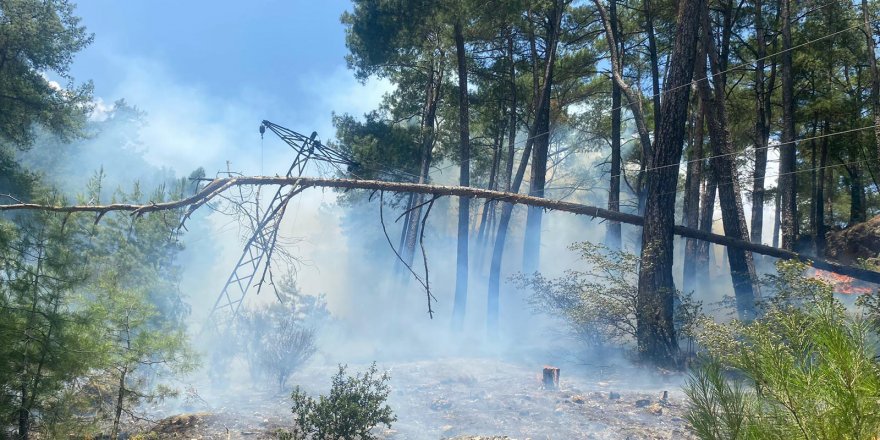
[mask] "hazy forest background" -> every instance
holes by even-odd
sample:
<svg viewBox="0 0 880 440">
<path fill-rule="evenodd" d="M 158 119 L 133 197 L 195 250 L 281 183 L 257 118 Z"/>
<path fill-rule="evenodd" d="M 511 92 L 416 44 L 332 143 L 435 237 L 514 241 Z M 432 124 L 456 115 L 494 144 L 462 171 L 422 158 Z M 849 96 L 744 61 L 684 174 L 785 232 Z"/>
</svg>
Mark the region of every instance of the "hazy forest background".
<svg viewBox="0 0 880 440">
<path fill-rule="evenodd" d="M 237 186 L 190 215 L 185 206 L 134 216 L 122 211 L 67 215 L 45 209 L 3 211 L 0 223 L 0 438 L 46 438 L 102 432 L 115 439 L 150 406 L 167 399 L 199 399 L 188 377 L 207 378 L 220 389 L 239 367 L 256 380 L 288 393 L 304 365 L 488 355 L 534 359 L 547 351 L 584 360 L 606 355 L 648 368 L 683 372 L 688 432 L 701 438 L 753 438 L 834 432 L 867 439 L 880 433 L 873 392 L 880 389 L 875 343 L 879 309 L 875 284 L 810 267 L 807 259 L 826 260 L 875 277 L 880 268 L 880 70 L 877 66 L 880 4 L 876 1 L 768 0 L 530 0 L 502 1 L 353 0 L 337 20 L 347 70 L 249 90 L 240 106 L 203 91 L 173 84 L 164 71 L 144 60 L 125 60 L 127 96 L 99 95 L 90 79 L 74 76 L 78 56 L 103 37 L 88 30 L 77 6 L 65 0 L 0 0 L 0 203 L 93 207 L 117 202 L 150 205 L 202 194 L 212 178 L 283 175 L 294 154 L 271 133 L 256 132 L 264 118 L 307 134 L 322 128 L 315 139 L 351 159 L 347 164 L 310 164 L 305 176 L 471 187 L 588 205 L 639 217 L 642 226 L 513 204 L 494 198 L 442 197 L 440 192 L 315 188 L 290 195 L 265 282 L 234 316 L 210 314 L 236 258 L 255 232 L 251 214 L 276 191 L 266 185 Z M 740 241 L 727 247 L 672 234 L 675 225 Z M 798 253 L 804 262 L 783 261 L 746 250 L 746 242 Z M 270 53 L 307 53 L 305 40 L 271 40 Z M 810 403 L 795 407 L 790 395 L 776 396 L 788 379 Z M 297 99 L 267 91 L 287 86 L 300 89 Z M 319 414 L 297 387 L 294 403 Z M 360 380 L 384 383 L 374 365 Z M 761 415 L 772 410 L 780 422 L 767 424 Z"/>
</svg>

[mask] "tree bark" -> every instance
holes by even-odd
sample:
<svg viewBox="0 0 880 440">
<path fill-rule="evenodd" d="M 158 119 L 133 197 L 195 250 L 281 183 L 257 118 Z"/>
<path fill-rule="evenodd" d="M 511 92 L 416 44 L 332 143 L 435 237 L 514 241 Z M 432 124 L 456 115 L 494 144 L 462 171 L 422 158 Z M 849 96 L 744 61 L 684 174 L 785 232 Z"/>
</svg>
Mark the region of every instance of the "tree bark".
<svg viewBox="0 0 880 440">
<path fill-rule="evenodd" d="M 125 385 L 125 381 L 127 373 L 127 369 L 124 367 L 120 374 L 119 385 L 116 404 L 114 410 L 114 416 L 112 428 L 110 436 L 111 440 L 116 440 L 118 437 L 120 421 L 124 402 L 124 397 L 126 390 Z"/>
<path fill-rule="evenodd" d="M 614 37 L 614 33 L 609 16 L 604 7 L 601 0 L 593 0 L 596 6 L 602 20 L 606 38 L 608 43 L 611 68 L 612 78 L 627 99 L 637 130 L 643 159 L 646 160 L 650 157 L 652 148 L 650 135 L 647 126 L 639 95 L 626 82 L 623 77 L 623 68 L 622 59 L 618 50 L 618 43 Z"/>
<path fill-rule="evenodd" d="M 756 112 L 755 135 L 755 163 L 753 175 L 751 222 L 751 240 L 756 243 L 762 243 L 765 188 L 764 190 L 768 154 L 769 116 L 766 112 L 769 95 L 766 90 L 764 75 L 766 51 L 765 26 L 763 15 L 763 5 L 762 0 L 754 0 L 757 55 L 755 71 L 755 106 Z"/>
<path fill-rule="evenodd" d="M 433 148 L 435 140 L 435 129 L 436 111 L 440 96 L 440 90 L 442 83 L 443 63 L 441 54 L 439 59 L 430 59 L 428 77 L 425 93 L 425 99 L 421 127 L 421 162 L 418 183 L 424 183 L 428 181 L 430 168 L 433 156 Z M 414 198 L 406 227 L 406 236 L 405 245 L 402 251 L 402 255 L 407 265 L 412 265 L 420 226 L 422 205 L 423 199 L 420 195 Z"/>
<path fill-rule="evenodd" d="M 780 216 L 782 249 L 793 250 L 798 236 L 797 214 L 796 205 L 796 145 L 794 89 L 791 27 L 793 14 L 791 10 L 793 0 L 782 0 L 782 31 L 783 51 L 781 55 L 782 73 L 782 105 L 783 121 L 780 151 L 780 157 L 778 187 L 780 194 Z"/>
<path fill-rule="evenodd" d="M 875 53 L 876 45 L 874 41 L 874 35 L 871 26 L 870 13 L 867 0 L 862 0 L 861 5 L 863 20 L 863 30 L 866 40 L 868 61 L 871 74 L 871 101 L 874 123 L 875 147 L 876 161 L 880 162 L 880 71 Z"/>
<path fill-rule="evenodd" d="M 815 209 L 815 217 L 816 229 L 814 245 L 814 252 L 817 257 L 822 257 L 824 254 L 827 230 L 825 218 L 825 193 L 826 171 L 829 141 L 827 136 L 822 139 L 820 150 L 820 156 L 816 186 Z M 826 120 L 823 126 L 823 135 L 828 135 L 828 121 Z"/>
<path fill-rule="evenodd" d="M 91 213 L 101 217 L 110 212 L 126 212 L 135 217 L 164 211 L 203 205 L 217 197 L 216 189 L 250 185 L 273 185 L 290 186 L 299 192 L 309 188 L 331 188 L 345 190 L 387 191 L 401 193 L 414 193 L 439 197 L 446 196 L 493 199 L 508 205 L 519 204 L 620 222 L 643 227 L 646 219 L 638 215 L 612 211 L 603 208 L 564 201 L 533 197 L 521 194 L 487 190 L 482 188 L 449 186 L 372 180 L 276 176 L 253 176 L 214 179 L 195 194 L 183 199 L 165 202 L 143 204 L 117 203 L 105 205 L 80 205 L 64 206 L 23 203 L 0 205 L 0 212 L 31 210 L 62 213 Z M 809 258 L 797 253 L 769 246 L 757 244 L 735 238 L 674 225 L 671 233 L 686 238 L 693 238 L 724 246 L 736 246 L 748 251 L 786 260 L 799 259 L 814 267 L 874 283 L 880 283 L 880 273 L 855 267 L 847 266 L 816 258 Z M 528 143 L 525 147 L 530 150 Z"/>
<path fill-rule="evenodd" d="M 692 145 L 688 157 L 685 191 L 685 196 L 683 206 L 683 222 L 686 227 L 698 229 L 700 220 L 700 189 L 703 178 L 703 169 L 704 115 L 703 103 L 698 96 L 697 101 Z M 694 292 L 697 288 L 697 276 L 699 264 L 697 262 L 698 247 L 700 242 L 694 239 L 688 239 L 686 242 L 683 273 L 683 292 Z"/>
<path fill-rule="evenodd" d="M 717 182 L 712 168 L 711 161 L 704 164 L 704 190 L 701 195 L 700 206 L 700 219 L 699 230 L 706 233 L 712 232 L 717 191 Z M 708 287 L 711 276 L 710 271 L 710 243 L 703 241 L 699 241 L 696 248 L 695 269 L 696 274 L 695 278 L 696 284 L 699 288 L 704 288 Z M 703 105 L 703 112 L 708 111 Z"/>
<path fill-rule="evenodd" d="M 22 440 L 29 440 L 30 418 L 30 412 L 27 408 L 26 402 L 28 398 L 27 386 L 23 384 L 26 382 L 22 381 L 22 386 L 20 391 L 22 404 L 18 411 L 18 434 L 17 439 Z"/>
<path fill-rule="evenodd" d="M 564 11 L 561 1 L 556 0 L 548 17 L 549 21 L 545 43 L 546 50 L 545 61 L 546 65 L 543 85 L 540 90 L 541 96 L 540 100 L 545 103 L 536 115 L 537 130 L 532 153 L 532 158 L 529 194 L 536 197 L 544 197 L 550 134 L 550 107 L 549 103 L 552 89 L 554 66 L 550 63 L 555 60 L 555 55 L 551 61 L 551 53 L 555 53 L 557 49 L 559 28 Z M 540 256 L 541 229 L 543 210 L 530 208 L 528 210 L 525 232 L 522 269 L 524 273 L 535 273 L 539 268 Z"/>
<path fill-rule="evenodd" d="M 509 85 L 510 100 L 508 130 L 508 147 L 506 161 L 506 181 L 505 190 L 511 193 L 514 166 L 517 125 L 517 99 L 516 72 L 513 33 L 509 27 L 507 40 Z"/>
<path fill-rule="evenodd" d="M 777 190 L 775 194 L 774 226 L 773 230 L 772 245 L 774 247 L 780 247 L 781 215 L 781 198 L 779 190 L 777 184 Z"/>
<path fill-rule="evenodd" d="M 508 228 L 512 213 L 513 205 L 508 203 L 503 205 L 500 217 L 491 259 L 487 299 L 487 331 L 490 337 L 497 337 L 500 312 L 500 288 L 501 266 Z M 524 150 L 516 174 L 512 179 L 510 193 L 518 193 L 522 182 L 535 141 L 539 125 L 537 117 L 529 131 Z M 535 104 L 535 115 L 541 114 L 545 106 L 549 107 L 549 103 L 552 69 L 556 59 L 557 45 L 550 45 L 545 68 L 543 85 Z M 561 24 L 561 12 L 556 18 L 555 26 L 557 33 Z"/>
<path fill-rule="evenodd" d="M 608 202 L 608 209 L 612 211 L 620 211 L 621 163 L 621 90 L 616 81 L 612 80 L 611 85 L 612 108 L 611 123 L 611 138 L 610 183 Z M 622 230 L 620 222 L 608 222 L 606 233 L 606 245 L 612 249 L 620 249 L 622 245 Z M 610 0 L 610 15 L 611 29 L 614 34 L 614 42 L 619 41 L 619 26 L 617 14 L 617 0 Z"/>
<path fill-rule="evenodd" d="M 486 201 L 480 214 L 480 219 L 476 241 L 477 247 L 477 261 L 482 261 L 482 246 L 485 242 L 487 231 L 489 227 L 489 223 L 494 220 L 490 213 L 494 212 L 494 203 L 491 201 Z M 492 159 L 489 174 L 489 180 L 487 188 L 493 190 L 497 190 L 497 180 L 500 158 L 500 152 L 502 141 L 503 133 L 496 133 L 493 140 Z"/>
<path fill-rule="evenodd" d="M 680 3 L 677 19 L 678 26 L 669 63 L 666 93 L 661 105 L 662 118 L 656 132 L 655 142 L 647 171 L 648 187 L 642 237 L 641 264 L 639 270 L 638 294 L 636 311 L 638 352 L 641 358 L 662 365 L 675 365 L 678 346 L 673 320 L 675 288 L 672 275 L 675 198 L 690 90 L 690 84 L 693 76 L 702 0 L 684 0 Z"/>
<path fill-rule="evenodd" d="M 636 182 L 636 190 L 638 201 L 638 212 L 643 215 L 647 196 L 647 177 L 645 171 L 651 156 L 652 144 L 641 101 L 641 95 L 626 83 L 623 76 L 623 61 L 621 52 L 617 49 L 623 45 L 618 45 L 609 16 L 603 5 L 601 0 L 593 0 L 600 15 L 608 44 L 612 78 L 626 98 L 637 130 L 641 152 L 640 168 Z M 655 120 L 655 133 L 659 122 Z M 660 113 L 655 109 L 655 114 Z M 659 96 L 655 98 L 659 100 Z"/>
<path fill-rule="evenodd" d="M 725 235 L 748 241 L 749 237 L 741 197 L 741 192 L 730 134 L 725 102 L 726 86 L 721 80 L 719 60 L 711 32 L 708 7 L 705 6 L 702 13 L 702 42 L 709 59 L 713 77 L 714 94 L 705 78 L 705 69 L 699 69 L 696 81 L 702 101 L 708 104 L 708 123 L 713 155 L 712 162 L 718 184 L 718 189 Z M 755 301 L 759 294 L 758 281 L 751 254 L 741 249 L 728 247 L 727 252 L 739 318 L 747 322 L 755 317 Z"/>
<path fill-rule="evenodd" d="M 657 44 L 654 27 L 653 8 L 650 0 L 643 0 L 643 5 L 645 17 L 645 30 L 647 37 L 651 73 L 652 89 L 653 113 L 655 130 L 659 124 L 661 100 L 660 93 L 660 79 Z"/>
<path fill-rule="evenodd" d="M 470 187 L 470 142 L 468 96 L 468 74 L 463 32 L 461 19 L 458 19 L 454 26 L 459 85 L 459 102 L 460 168 L 459 185 L 463 187 Z M 458 233 L 456 279 L 452 323 L 453 329 L 458 331 L 462 328 L 467 306 L 469 231 L 470 207 L 470 199 L 460 196 L 458 207 Z"/>
<path fill-rule="evenodd" d="M 814 112 L 812 124 L 810 147 L 811 151 L 810 176 L 810 184 L 811 192 L 809 218 L 811 244 L 815 252 L 818 230 L 816 211 L 817 211 L 818 179 L 818 170 L 819 154 L 816 136 L 817 136 L 819 123 L 818 114 Z"/>
<path fill-rule="evenodd" d="M 866 221 L 866 212 L 864 200 L 865 196 L 864 187 L 862 179 L 863 172 L 860 163 L 856 162 L 846 167 L 850 176 L 850 208 L 849 225 L 860 223 Z M 854 152 L 853 157 L 857 157 L 858 152 Z"/>
</svg>

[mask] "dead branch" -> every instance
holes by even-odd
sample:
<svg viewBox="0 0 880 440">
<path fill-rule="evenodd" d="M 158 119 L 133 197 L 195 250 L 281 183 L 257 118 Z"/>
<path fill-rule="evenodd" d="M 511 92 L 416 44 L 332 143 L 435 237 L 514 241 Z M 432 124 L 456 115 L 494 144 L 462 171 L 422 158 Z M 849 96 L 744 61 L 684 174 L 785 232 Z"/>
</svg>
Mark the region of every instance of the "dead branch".
<svg viewBox="0 0 880 440">
<path fill-rule="evenodd" d="M 313 187 L 347 189 L 358 189 L 407 193 L 429 194 L 435 196 L 453 196 L 469 198 L 492 199 L 513 204 L 520 204 L 610 220 L 638 226 L 644 224 L 641 216 L 576 203 L 471 187 L 464 187 L 370 180 L 298 177 L 255 177 L 215 178 L 196 194 L 180 200 L 159 203 L 137 204 L 81 205 L 68 206 L 50 205 L 35 203 L 19 203 L 0 205 L 0 211 L 35 210 L 64 213 L 88 212 L 101 215 L 114 211 L 127 212 L 135 216 L 156 212 L 187 207 L 190 214 L 193 206 L 201 206 L 218 195 L 218 189 L 244 185 L 297 185 L 299 191 Z M 692 238 L 720 245 L 736 247 L 756 253 L 785 260 L 801 260 L 816 268 L 833 272 L 880 285 L 880 273 L 856 267 L 843 265 L 822 259 L 807 257 L 794 252 L 676 225 L 674 229 L 674 234 L 687 238 Z"/>
<path fill-rule="evenodd" d="M 424 265 L 425 275 L 425 287 L 427 299 L 428 311 L 429 316 L 433 319 L 432 300 L 436 302 L 436 299 L 430 290 L 429 277 L 429 268 L 426 250 L 424 244 L 424 238 L 427 222 L 430 212 L 434 205 L 434 203 L 440 196 L 435 195 L 431 198 L 421 223 L 420 239 L 419 240 Z"/>
<path fill-rule="evenodd" d="M 387 231 L 384 219 L 384 192 L 380 190 L 380 204 L 379 208 L 380 218 L 380 222 L 385 237 L 389 246 L 397 258 L 409 271 L 420 284 L 429 292 L 429 287 L 413 269 L 403 258 L 393 244 Z M 431 306 L 429 300 L 429 312 Z"/>
</svg>

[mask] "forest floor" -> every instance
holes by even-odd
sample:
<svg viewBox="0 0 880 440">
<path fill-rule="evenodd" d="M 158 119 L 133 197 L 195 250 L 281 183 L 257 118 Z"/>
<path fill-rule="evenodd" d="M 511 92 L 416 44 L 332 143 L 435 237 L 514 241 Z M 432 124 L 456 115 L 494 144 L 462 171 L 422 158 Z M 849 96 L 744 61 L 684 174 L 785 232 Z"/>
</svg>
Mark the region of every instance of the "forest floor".
<svg viewBox="0 0 880 440">
<path fill-rule="evenodd" d="M 526 439 L 672 439 L 690 438 L 682 416 L 686 399 L 680 388 L 682 377 L 624 366 L 600 368 L 562 368 L 560 390 L 550 391 L 541 388 L 541 372 L 544 365 L 482 358 L 454 358 L 438 360 L 379 364 L 379 368 L 390 369 L 392 391 L 388 402 L 399 418 L 390 429 L 377 428 L 376 433 L 381 438 L 390 440 L 453 439 L 457 440 Z M 291 426 L 289 393 L 254 389 L 244 381 L 235 381 L 226 388 L 207 397 L 200 407 L 187 407 L 190 412 L 169 417 L 151 429 L 161 438 L 202 439 L 272 439 L 277 429 Z M 294 374 L 290 382 L 313 394 L 327 393 L 330 377 L 337 371 L 335 366 L 312 366 Z M 367 366 L 350 364 L 348 373 L 361 371 Z M 668 391 L 668 397 L 663 399 L 663 391 Z"/>
</svg>

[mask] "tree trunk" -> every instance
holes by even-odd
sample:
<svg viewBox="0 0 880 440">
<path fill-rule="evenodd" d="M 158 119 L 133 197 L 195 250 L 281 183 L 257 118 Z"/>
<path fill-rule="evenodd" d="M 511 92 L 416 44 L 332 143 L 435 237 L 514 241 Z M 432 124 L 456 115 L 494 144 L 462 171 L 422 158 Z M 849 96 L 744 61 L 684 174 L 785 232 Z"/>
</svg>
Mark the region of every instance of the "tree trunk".
<svg viewBox="0 0 880 440">
<path fill-rule="evenodd" d="M 616 83 L 627 100 L 636 126 L 643 158 L 645 160 L 650 157 L 652 148 L 650 134 L 648 130 L 641 104 L 640 95 L 627 84 L 623 76 L 623 67 L 621 55 L 618 50 L 618 45 L 617 41 L 614 37 L 614 31 L 609 16 L 604 7 L 601 0 L 593 0 L 596 6 L 602 20 L 606 38 L 609 48 L 612 79 Z"/>
<path fill-rule="evenodd" d="M 454 26 L 459 83 L 459 104 L 460 156 L 461 160 L 459 184 L 463 187 L 470 187 L 470 147 L 469 136 L 468 79 L 467 64 L 461 20 L 459 18 Z M 458 330 L 462 328 L 467 306 L 469 231 L 470 207 L 470 199 L 459 197 L 459 205 L 456 281 L 453 311 L 453 329 Z"/>
<path fill-rule="evenodd" d="M 704 121 L 704 106 L 698 95 L 696 109 L 696 121 L 694 125 L 692 147 L 688 156 L 685 191 L 686 191 L 683 206 L 683 222 L 686 227 L 698 229 L 700 217 L 700 189 L 703 178 L 702 168 L 703 163 Z M 688 239 L 686 243 L 683 276 L 683 292 L 694 292 L 697 288 L 697 281 L 696 277 L 698 268 L 697 259 L 697 250 L 700 242 L 694 239 Z"/>
<path fill-rule="evenodd" d="M 28 397 L 27 387 L 22 380 L 23 384 L 21 388 L 21 406 L 18 411 L 18 440 L 29 440 L 30 417 L 30 412 L 27 408 L 27 404 L 26 404 Z"/>
<path fill-rule="evenodd" d="M 435 139 L 435 125 L 436 113 L 442 82 L 443 63 L 441 54 L 441 59 L 432 59 L 429 66 L 428 79 L 426 86 L 426 93 L 421 128 L 421 162 L 418 183 L 427 183 L 433 156 L 432 152 Z M 411 266 L 414 258 L 416 245 L 420 227 L 423 198 L 417 195 L 413 200 L 412 206 L 406 227 L 406 239 L 402 254 L 406 264 Z"/>
<path fill-rule="evenodd" d="M 110 436 L 111 440 L 115 440 L 118 438 L 120 421 L 124 402 L 124 398 L 126 390 L 125 381 L 127 373 L 127 369 L 124 367 L 120 375 L 119 384 L 119 389 L 118 389 L 116 405 L 114 411 L 114 416 L 112 428 Z"/>
<path fill-rule="evenodd" d="M 514 166 L 517 125 L 517 100 L 516 71 L 513 35 L 512 31 L 509 27 L 508 32 L 507 45 L 509 69 L 509 86 L 510 100 L 508 130 L 508 147 L 506 161 L 506 181 L 505 190 L 511 193 Z"/>
<path fill-rule="evenodd" d="M 552 87 L 554 66 L 550 64 L 551 60 L 550 54 L 555 53 L 558 40 L 559 23 L 563 14 L 561 2 L 556 1 L 548 17 L 550 23 L 545 42 L 546 51 L 545 60 L 546 66 L 543 85 L 540 91 L 541 96 L 540 100 L 546 103 L 536 115 L 537 131 L 532 152 L 532 158 L 529 194 L 535 197 L 544 197 L 549 146 L 550 116 L 550 107 L 549 103 Z M 529 274 L 536 272 L 539 268 L 540 256 L 541 229 L 543 210 L 529 207 L 526 224 L 523 255 L 523 272 Z"/>
<path fill-rule="evenodd" d="M 682 0 L 680 4 L 677 19 L 678 26 L 668 69 L 667 92 L 661 104 L 661 121 L 657 128 L 655 142 L 647 171 L 649 185 L 646 202 L 642 239 L 641 263 L 639 269 L 638 293 L 636 314 L 638 351 L 642 359 L 649 360 L 661 365 L 675 365 L 678 346 L 673 320 L 675 288 L 672 275 L 675 200 L 691 83 L 694 70 L 696 41 L 698 37 L 700 12 L 704 2 L 700 0 Z"/>
<path fill-rule="evenodd" d="M 762 0 L 754 0 L 757 55 L 755 71 L 755 106 L 756 112 L 755 135 L 755 163 L 753 175 L 751 222 L 751 241 L 757 243 L 762 243 L 764 206 L 765 188 L 764 190 L 768 153 L 769 117 L 765 111 L 767 107 L 766 103 L 769 99 L 769 95 L 765 89 L 764 76 L 766 49 L 765 35 L 766 31 L 763 16 L 763 7 Z"/>
<path fill-rule="evenodd" d="M 867 0 L 862 0 L 861 4 L 863 19 L 863 30 L 866 39 L 869 67 L 871 74 L 871 102 L 874 121 L 875 148 L 876 160 L 880 162 L 880 71 L 875 54 L 876 45 L 874 41 L 874 35 L 870 24 L 871 22 Z"/>
<path fill-rule="evenodd" d="M 645 17 L 645 31 L 647 36 L 651 75 L 652 86 L 653 120 L 655 128 L 658 127 L 660 119 L 660 78 L 657 46 L 653 20 L 653 14 L 652 5 L 650 0 L 644 0 L 643 5 Z"/>
<path fill-rule="evenodd" d="M 500 311 L 500 289 L 501 267 L 507 232 L 512 214 L 513 205 L 505 202 L 502 207 L 498 228 L 495 239 L 490 267 L 487 300 L 487 330 L 490 337 L 497 337 Z M 526 145 L 515 177 L 512 183 L 511 192 L 518 193 L 529 158 L 533 143 L 530 139 Z"/>
<path fill-rule="evenodd" d="M 711 162 L 704 163 L 704 184 L 705 188 L 701 196 L 700 205 L 700 219 L 699 230 L 708 233 L 712 231 L 717 190 L 717 181 L 713 172 Z M 695 269 L 696 274 L 695 278 L 696 284 L 699 288 L 708 288 L 711 277 L 710 268 L 710 243 L 703 241 L 699 241 L 696 246 Z M 703 112 L 709 111 L 703 105 Z"/>
<path fill-rule="evenodd" d="M 711 32 L 708 7 L 704 7 L 702 15 L 702 43 L 709 58 L 714 80 L 714 95 L 705 78 L 705 70 L 700 69 L 696 80 L 702 101 L 708 104 L 708 124 L 713 156 L 712 161 L 718 185 L 718 189 L 725 235 L 748 241 L 749 237 L 741 197 L 741 192 L 730 134 L 725 102 L 726 86 L 721 80 L 719 60 Z M 727 251 L 739 318 L 745 321 L 753 319 L 755 315 L 755 299 L 759 296 L 758 281 L 751 253 L 728 246 Z"/>
<path fill-rule="evenodd" d="M 296 194 L 310 188 L 330 188 L 344 190 L 358 189 L 369 191 L 384 191 L 398 193 L 415 193 L 437 197 L 462 197 L 499 200 L 505 203 L 539 207 L 546 210 L 557 211 L 616 221 L 637 226 L 645 226 L 646 220 L 639 215 L 610 211 L 604 208 L 559 200 L 532 197 L 528 195 L 493 191 L 482 188 L 450 186 L 371 180 L 311 177 L 267 176 L 247 176 L 215 179 L 196 193 L 186 198 L 165 202 L 142 204 L 116 203 L 105 205 L 84 205 L 64 206 L 29 203 L 0 204 L 0 212 L 21 211 L 25 210 L 60 213 L 90 213 L 102 216 L 109 212 L 125 212 L 135 216 L 203 205 L 216 197 L 218 187 L 229 188 L 239 186 L 285 186 L 297 188 Z M 800 260 L 812 266 L 880 285 L 880 272 L 835 263 L 817 258 L 809 259 L 804 255 L 723 235 L 707 233 L 675 224 L 671 233 L 686 238 L 694 238 L 725 246 L 738 247 L 748 251 L 786 260 Z M 530 153 L 531 148 L 527 143 L 526 148 Z"/>
<path fill-rule="evenodd" d="M 512 213 L 513 205 L 509 203 L 505 203 L 502 208 L 491 259 L 487 299 L 487 330 L 490 337 L 498 337 L 498 331 L 500 303 L 500 289 L 501 267 L 507 232 Z M 536 118 L 529 131 L 524 150 L 516 173 L 511 182 L 510 193 L 518 193 L 525 173 L 538 130 L 539 122 Z M 556 59 L 557 45 L 553 44 L 549 48 L 545 69 L 543 86 L 535 105 L 535 115 L 540 114 L 545 106 L 549 107 L 549 103 L 552 68 Z M 556 17 L 554 32 L 558 32 L 561 21 L 561 12 Z"/>
<path fill-rule="evenodd" d="M 826 177 L 826 196 L 825 200 L 826 212 L 826 224 L 833 225 L 835 224 L 835 218 L 833 201 L 838 193 L 839 191 L 837 187 L 833 168 L 828 168 Z"/>
<path fill-rule="evenodd" d="M 485 248 L 495 222 L 496 206 L 496 202 L 492 200 L 486 200 L 483 205 L 476 242 L 477 246 L 476 263 L 476 267 L 482 268 L 485 252 Z M 501 150 L 504 139 L 504 129 L 496 131 L 493 143 L 492 165 L 491 165 L 488 185 L 488 189 L 494 190 L 498 190 L 498 186 L 501 155 Z M 504 116 L 504 110 L 500 111 L 502 119 Z"/>
<path fill-rule="evenodd" d="M 862 178 L 863 173 L 860 163 L 856 162 L 847 167 L 850 177 L 850 210 L 849 225 L 860 223 L 866 221 L 866 212 L 864 200 L 865 196 Z M 852 157 L 858 157 L 856 152 Z"/>
<path fill-rule="evenodd" d="M 818 167 L 818 172 L 816 186 L 815 209 L 815 218 L 816 228 L 814 246 L 815 255 L 818 257 L 823 257 L 825 248 L 827 228 L 825 218 L 825 193 L 826 171 L 829 141 L 827 136 L 828 132 L 828 123 L 827 119 L 823 125 L 823 137 L 820 148 L 820 157 Z"/>
<path fill-rule="evenodd" d="M 816 137 L 818 132 L 818 114 L 814 112 L 813 118 L 810 144 L 811 154 L 810 175 L 811 179 L 810 183 L 811 193 L 810 202 L 809 221 L 811 237 L 811 243 L 815 252 L 815 245 L 817 238 L 818 231 L 816 211 L 817 211 L 818 179 L 818 170 L 819 154 Z"/>
<path fill-rule="evenodd" d="M 608 209 L 612 211 L 620 211 L 621 161 L 621 90 L 616 81 L 611 80 L 612 87 L 611 94 L 612 99 L 611 132 L 611 156 L 610 185 L 608 201 Z M 606 245 L 612 249 L 620 249 L 622 245 L 622 231 L 620 222 L 607 222 Z M 615 35 L 614 41 L 619 41 L 619 29 L 617 13 L 617 0 L 610 0 L 610 19 L 612 31 Z"/>
<path fill-rule="evenodd" d="M 609 50 L 612 79 L 618 86 L 627 100 L 638 134 L 641 151 L 641 160 L 639 173 L 636 182 L 636 190 L 638 201 L 638 213 L 644 214 L 645 200 L 647 196 L 646 187 L 646 177 L 645 170 L 650 159 L 652 147 L 650 134 L 643 111 L 640 94 L 627 84 L 623 76 L 623 58 L 618 48 L 623 46 L 618 45 L 610 18 L 601 0 L 594 0 L 595 5 L 601 17 Z M 659 121 L 655 121 L 655 132 Z"/>
<path fill-rule="evenodd" d="M 780 193 L 780 214 L 782 249 L 792 250 L 798 237 L 798 231 L 796 207 L 796 146 L 794 89 L 791 26 L 793 14 L 791 10 L 793 0 L 782 0 L 782 31 L 783 51 L 781 55 L 782 73 L 782 91 L 783 121 L 780 151 L 780 159 L 778 185 L 778 189 Z"/>
<path fill-rule="evenodd" d="M 779 190 L 777 184 L 777 190 L 775 196 L 774 225 L 772 241 L 772 247 L 779 247 L 780 243 L 781 221 L 781 198 Z"/>
</svg>

